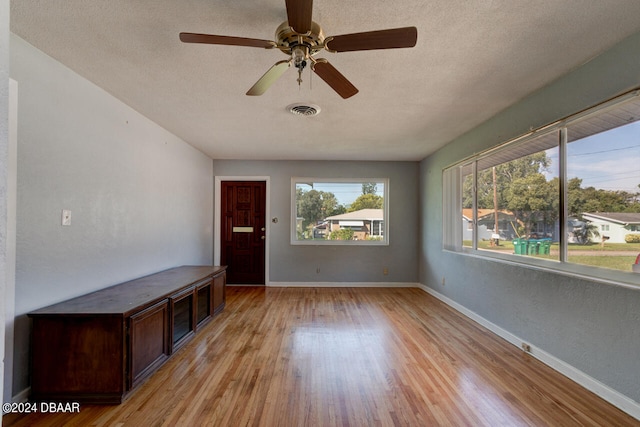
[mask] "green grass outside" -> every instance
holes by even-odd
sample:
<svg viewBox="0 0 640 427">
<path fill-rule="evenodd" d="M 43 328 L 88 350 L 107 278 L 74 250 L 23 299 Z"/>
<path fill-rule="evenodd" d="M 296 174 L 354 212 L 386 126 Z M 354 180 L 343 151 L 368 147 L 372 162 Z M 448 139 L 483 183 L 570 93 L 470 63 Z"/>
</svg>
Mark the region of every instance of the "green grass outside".
<svg viewBox="0 0 640 427">
<path fill-rule="evenodd" d="M 635 256 L 591 256 L 581 255 L 571 256 L 570 254 L 568 261 L 572 263 L 618 270 L 623 271 L 632 271 L 632 265 L 635 261 Z"/>
<path fill-rule="evenodd" d="M 583 245 L 575 244 L 569 244 L 569 251 L 575 250 L 588 251 L 628 251 L 640 253 L 640 243 L 607 243 L 605 242 L 604 246 L 600 243 L 592 243 Z"/>
<path fill-rule="evenodd" d="M 640 243 L 606 243 L 603 245 L 599 243 L 584 244 L 586 245 L 574 244 L 569 244 L 568 248 L 569 252 L 574 251 L 626 251 L 640 253 Z M 478 241 L 478 249 L 485 249 L 505 251 L 513 251 L 514 247 L 512 241 L 500 241 L 499 246 L 491 246 L 490 241 Z M 471 248 L 472 242 L 468 240 L 463 241 L 463 246 Z M 552 250 L 559 248 L 559 243 L 555 242 L 551 245 Z"/>
<path fill-rule="evenodd" d="M 631 266 L 635 261 L 636 257 L 640 252 L 640 243 L 606 243 L 603 245 L 600 243 L 593 243 L 584 245 L 574 244 L 569 244 L 568 248 L 569 254 L 568 262 L 578 264 L 618 270 L 623 271 L 633 271 Z M 491 246 L 490 241 L 480 241 L 478 244 L 478 249 L 495 251 L 509 254 L 514 253 L 514 244 L 510 241 L 501 241 L 499 246 Z M 540 258 L 558 260 L 559 244 L 556 242 L 551 245 L 551 254 L 547 255 L 524 255 Z M 599 256 L 595 253 L 600 252 L 628 252 L 632 255 L 605 255 Z M 572 255 L 571 252 L 594 252 L 593 255 Z M 471 247 L 472 241 L 464 241 L 463 245 L 467 247 Z"/>
</svg>

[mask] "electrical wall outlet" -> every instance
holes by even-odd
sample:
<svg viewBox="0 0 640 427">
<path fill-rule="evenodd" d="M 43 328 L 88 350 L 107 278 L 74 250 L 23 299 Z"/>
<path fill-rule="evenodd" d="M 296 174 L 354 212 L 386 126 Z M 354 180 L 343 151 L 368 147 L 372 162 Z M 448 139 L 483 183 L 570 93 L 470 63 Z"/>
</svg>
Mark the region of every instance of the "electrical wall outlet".
<svg viewBox="0 0 640 427">
<path fill-rule="evenodd" d="M 383 267 L 383 275 L 385 275 L 385 276 L 389 274 L 389 270 L 388 267 Z"/>
</svg>

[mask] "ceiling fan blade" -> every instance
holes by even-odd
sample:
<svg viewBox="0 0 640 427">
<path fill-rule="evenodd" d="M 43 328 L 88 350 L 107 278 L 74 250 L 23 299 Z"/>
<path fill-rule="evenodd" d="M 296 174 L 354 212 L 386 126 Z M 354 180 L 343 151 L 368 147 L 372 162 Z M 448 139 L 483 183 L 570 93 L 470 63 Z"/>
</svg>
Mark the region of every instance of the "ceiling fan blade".
<svg viewBox="0 0 640 427">
<path fill-rule="evenodd" d="M 257 47 L 269 49 L 275 47 L 276 45 L 273 41 L 240 37 L 226 36 L 182 32 L 179 36 L 181 41 L 187 43 L 201 43 L 206 44 L 229 45 L 238 46 Z"/>
<path fill-rule="evenodd" d="M 407 48 L 414 47 L 417 41 L 417 27 L 404 27 L 400 28 L 374 31 L 350 34 L 328 37 L 328 41 L 325 41 L 325 47 L 328 51 L 339 52 L 356 51 L 380 49 Z"/>
<path fill-rule="evenodd" d="M 317 59 L 312 66 L 313 71 L 331 87 L 343 98 L 346 99 L 358 93 L 358 89 L 348 80 L 334 67 L 329 62 L 324 59 Z"/>
<path fill-rule="evenodd" d="M 286 0 L 286 7 L 289 26 L 293 28 L 294 31 L 300 34 L 305 34 L 311 31 L 312 21 L 313 0 Z"/>
<path fill-rule="evenodd" d="M 290 66 L 290 60 L 282 60 L 273 65 L 249 90 L 245 95 L 254 96 L 258 96 L 264 94 L 269 88 Z"/>
</svg>

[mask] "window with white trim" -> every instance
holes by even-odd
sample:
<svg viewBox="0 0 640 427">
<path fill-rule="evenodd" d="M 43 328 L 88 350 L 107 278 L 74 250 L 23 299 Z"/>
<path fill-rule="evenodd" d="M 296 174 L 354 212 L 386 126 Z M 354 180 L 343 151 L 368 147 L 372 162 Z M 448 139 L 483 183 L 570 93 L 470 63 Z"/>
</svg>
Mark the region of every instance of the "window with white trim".
<svg viewBox="0 0 640 427">
<path fill-rule="evenodd" d="M 292 182 L 292 201 L 291 244 L 328 245 L 388 245 L 388 178 L 340 179 L 293 177 Z"/>
<path fill-rule="evenodd" d="M 630 272 L 640 250 L 640 243 L 633 236 L 640 223 L 640 92 L 635 91 L 501 145 L 443 170 L 443 245 L 444 249 L 513 260 L 556 268 L 571 264 L 589 266 L 585 271 L 594 272 L 593 268 Z M 629 275 L 635 283 L 639 277 Z"/>
</svg>

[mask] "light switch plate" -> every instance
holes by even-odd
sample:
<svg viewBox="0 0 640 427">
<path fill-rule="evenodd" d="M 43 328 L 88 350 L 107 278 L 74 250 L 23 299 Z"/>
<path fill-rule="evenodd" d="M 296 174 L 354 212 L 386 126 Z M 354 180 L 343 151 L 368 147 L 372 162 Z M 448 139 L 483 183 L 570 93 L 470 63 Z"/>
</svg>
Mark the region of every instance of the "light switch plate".
<svg viewBox="0 0 640 427">
<path fill-rule="evenodd" d="M 71 211 L 69 210 L 62 210 L 62 225 L 65 226 L 70 226 L 71 224 Z"/>
</svg>

